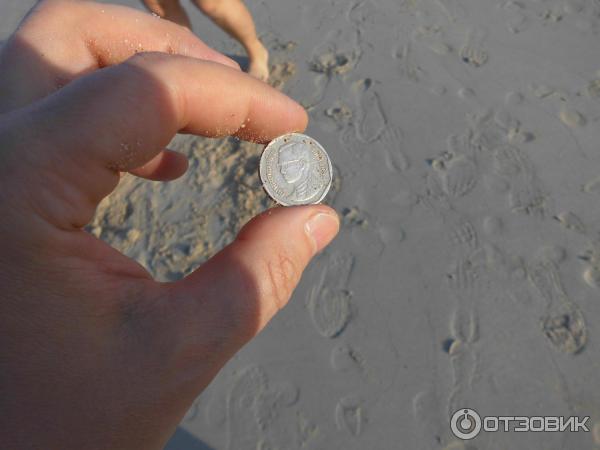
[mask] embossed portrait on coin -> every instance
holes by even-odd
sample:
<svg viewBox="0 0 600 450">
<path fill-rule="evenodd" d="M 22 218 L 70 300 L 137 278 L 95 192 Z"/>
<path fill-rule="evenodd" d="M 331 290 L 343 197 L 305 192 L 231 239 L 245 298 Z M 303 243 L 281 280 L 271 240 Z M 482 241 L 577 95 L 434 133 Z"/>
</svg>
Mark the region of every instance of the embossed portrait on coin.
<svg viewBox="0 0 600 450">
<path fill-rule="evenodd" d="M 298 201 L 308 200 L 319 189 L 318 170 L 317 164 L 313 160 L 313 156 L 309 148 L 304 145 L 297 143 L 291 142 L 283 145 L 279 150 L 277 165 L 283 179 L 288 185 L 289 196 L 294 198 Z"/>
</svg>

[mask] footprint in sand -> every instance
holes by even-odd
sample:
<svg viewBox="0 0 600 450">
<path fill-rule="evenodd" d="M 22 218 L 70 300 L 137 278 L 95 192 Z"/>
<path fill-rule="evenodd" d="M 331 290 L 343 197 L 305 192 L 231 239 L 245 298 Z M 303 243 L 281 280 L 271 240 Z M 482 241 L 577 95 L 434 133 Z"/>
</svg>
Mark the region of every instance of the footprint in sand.
<svg viewBox="0 0 600 450">
<path fill-rule="evenodd" d="M 477 182 L 477 175 L 478 173 L 475 161 L 463 155 L 454 155 L 448 154 L 448 157 L 433 160 L 431 166 L 436 172 L 440 179 L 444 192 L 452 198 L 459 198 L 469 193 L 475 186 Z"/>
<path fill-rule="evenodd" d="M 529 26 L 530 22 L 521 3 L 513 1 L 508 1 L 502 5 L 502 9 L 507 12 L 508 16 L 506 24 L 508 29 L 511 33 L 516 34 L 520 33 L 526 30 Z"/>
<path fill-rule="evenodd" d="M 355 128 L 357 139 L 364 143 L 371 143 L 375 141 L 380 137 L 387 125 L 387 120 L 381 104 L 379 95 L 374 88 L 372 80 L 368 78 L 356 82 L 353 86 L 356 98 L 358 118 L 355 123 Z"/>
<path fill-rule="evenodd" d="M 453 210 L 449 210 L 447 213 L 443 213 L 444 230 L 450 241 L 456 249 L 462 254 L 470 253 L 478 247 L 479 239 L 476 229 L 472 222 L 465 216 Z"/>
<path fill-rule="evenodd" d="M 306 99 L 302 102 L 305 107 L 310 109 L 319 104 L 325 97 L 326 92 L 329 85 L 334 79 L 339 78 L 344 79 L 346 75 L 356 67 L 362 55 L 362 51 L 359 46 L 350 43 L 342 30 L 337 30 L 329 33 L 323 42 L 315 47 L 308 62 L 310 71 L 316 75 L 313 78 L 305 77 L 304 80 L 299 80 L 296 86 L 294 86 L 294 91 L 300 93 Z M 310 92 L 313 94 L 308 98 L 306 98 L 306 92 Z M 305 85 L 310 82 L 310 86 Z"/>
<path fill-rule="evenodd" d="M 452 46 L 445 42 L 446 38 L 442 27 L 438 25 L 421 25 L 411 34 L 412 40 L 416 43 L 421 43 L 437 55 L 442 56 L 452 52 Z"/>
<path fill-rule="evenodd" d="M 313 294 L 309 302 L 308 306 L 312 321 L 315 327 L 320 334 L 325 337 L 332 338 L 340 334 L 346 326 L 351 317 L 350 301 L 351 295 L 349 291 L 345 290 L 333 290 L 325 286 L 317 293 Z"/>
<path fill-rule="evenodd" d="M 563 247 L 555 245 L 547 245 L 541 247 L 536 251 L 535 258 L 539 260 L 547 260 L 557 265 L 563 262 L 566 258 L 566 251 Z"/>
<path fill-rule="evenodd" d="M 570 128 L 576 128 L 584 126 L 587 122 L 587 119 L 579 112 L 570 108 L 564 107 L 560 109 L 559 116 L 560 120 L 567 126 Z"/>
<path fill-rule="evenodd" d="M 398 60 L 398 73 L 401 79 L 415 83 L 419 83 L 426 75 L 425 71 L 415 62 L 412 47 L 410 41 L 404 43 L 399 45 L 393 54 L 394 58 Z"/>
<path fill-rule="evenodd" d="M 474 67 L 479 67 L 485 64 L 489 58 L 488 53 L 483 44 L 484 43 L 484 39 L 487 33 L 482 28 L 473 28 L 468 31 L 463 45 L 459 52 L 459 55 L 462 61 Z"/>
<path fill-rule="evenodd" d="M 508 91 L 505 95 L 504 102 L 506 106 L 511 107 L 515 107 L 521 105 L 524 101 L 525 100 L 523 94 L 517 91 Z"/>
<path fill-rule="evenodd" d="M 586 193 L 589 193 L 596 194 L 600 193 L 600 176 L 598 176 L 593 178 L 587 182 L 583 185 L 582 184 L 581 190 Z"/>
<path fill-rule="evenodd" d="M 473 384 L 478 374 L 479 355 L 472 345 L 478 341 L 479 327 L 475 303 L 478 299 L 458 298 L 458 305 L 449 322 L 450 336 L 444 343 L 444 350 L 449 354 L 452 373 L 452 384 L 448 400 L 448 411 L 454 411 L 463 405 L 468 394 L 473 389 Z"/>
<path fill-rule="evenodd" d="M 273 87 L 277 89 L 282 90 L 286 84 L 291 78 L 295 76 L 296 72 L 296 64 L 292 61 L 284 61 L 280 62 L 273 63 L 270 69 L 269 84 Z"/>
<path fill-rule="evenodd" d="M 548 204 L 549 198 L 537 185 L 517 184 L 516 183 L 511 185 L 511 189 L 508 195 L 508 204 L 511 211 L 531 216 L 543 218 L 548 215 L 548 209 L 550 209 Z"/>
<path fill-rule="evenodd" d="M 462 342 L 456 341 L 449 350 L 452 374 L 452 383 L 447 402 L 447 409 L 449 413 L 463 407 L 465 403 L 468 403 L 469 395 L 473 389 L 473 385 L 479 374 L 479 367 L 480 361 L 478 353 Z"/>
<path fill-rule="evenodd" d="M 511 33 L 516 34 L 520 33 L 524 31 L 529 27 L 530 23 L 529 19 L 523 14 L 516 12 L 511 14 L 506 23 L 507 27 Z"/>
<path fill-rule="evenodd" d="M 444 410 L 442 403 L 434 391 L 423 391 L 416 394 L 413 399 L 412 408 L 413 417 L 418 435 L 418 441 L 421 448 L 429 450 L 438 449 L 443 435 L 448 427 L 447 418 L 444 424 L 439 414 Z"/>
<path fill-rule="evenodd" d="M 582 220 L 577 215 L 570 211 L 564 211 L 559 213 L 555 216 L 553 218 L 561 224 L 565 229 L 573 231 L 579 234 L 586 235 L 586 228 Z"/>
<path fill-rule="evenodd" d="M 457 308 L 452 315 L 449 325 L 451 335 L 454 340 L 471 344 L 476 342 L 478 340 L 479 330 L 479 324 L 474 310 L 469 308 Z"/>
<path fill-rule="evenodd" d="M 410 168 L 410 162 L 406 154 L 403 149 L 403 134 L 401 129 L 396 126 L 390 126 L 385 128 L 385 129 L 381 135 L 380 144 L 383 147 L 384 151 L 386 165 L 388 169 L 394 172 L 403 172 Z"/>
<path fill-rule="evenodd" d="M 376 2 L 372 0 L 360 0 L 353 3 L 349 8 L 347 16 L 349 21 L 354 24 L 359 28 L 361 28 L 368 22 L 372 22 L 376 16 L 378 9 Z"/>
<path fill-rule="evenodd" d="M 572 304 L 563 305 L 556 311 L 547 315 L 542 321 L 542 329 L 545 335 L 554 347 L 562 352 L 572 354 L 577 354 L 583 350 L 587 341 L 587 331 L 586 326 L 582 312 Z"/>
<path fill-rule="evenodd" d="M 499 125 L 492 110 L 488 110 L 481 113 L 467 114 L 468 126 L 468 130 L 465 139 L 467 139 L 467 149 L 477 149 L 485 151 L 493 152 L 494 149 L 507 143 L 509 139 L 506 129 Z M 468 151 L 463 153 L 472 156 Z"/>
<path fill-rule="evenodd" d="M 521 150 L 516 147 L 508 145 L 502 145 L 494 149 L 493 156 L 493 162 L 496 173 L 507 178 L 510 184 L 510 188 L 508 192 L 508 201 L 511 211 L 539 217 L 546 217 L 551 207 L 549 198 L 540 188 L 538 180 L 533 169 L 533 165 Z"/>
<path fill-rule="evenodd" d="M 336 101 L 332 106 L 324 110 L 324 115 L 334 121 L 338 129 L 342 130 L 347 127 L 352 123 L 353 115 L 354 114 L 351 108 L 346 104 L 340 101 Z"/>
<path fill-rule="evenodd" d="M 355 437 L 359 436 L 362 432 L 367 422 L 367 418 L 363 400 L 357 395 L 351 394 L 340 399 L 337 404 L 335 410 L 335 419 L 338 429 L 346 431 Z"/>
<path fill-rule="evenodd" d="M 473 142 L 473 138 L 472 133 L 468 132 L 460 135 L 453 134 L 448 136 L 446 139 L 446 144 L 447 154 L 452 155 L 462 155 L 469 158 L 475 158 L 479 150 Z"/>
<path fill-rule="evenodd" d="M 483 220 L 482 226 L 483 232 L 489 236 L 496 236 L 500 235 L 503 231 L 504 227 L 504 223 L 501 218 L 494 216 L 486 216 Z"/>
<path fill-rule="evenodd" d="M 452 383 L 448 397 L 448 408 L 450 412 L 459 408 L 466 399 L 478 372 L 479 357 L 473 345 L 479 340 L 479 324 L 477 306 L 489 285 L 487 261 L 485 250 L 479 246 L 479 240 L 477 232 L 473 224 L 463 215 L 449 208 L 443 215 L 445 226 L 457 251 L 455 258 L 446 274 L 447 285 L 451 298 L 457 303 L 449 322 L 450 335 L 442 344 L 443 350 L 449 354 L 452 374 Z M 453 191 L 446 189 L 449 194 Z"/>
<path fill-rule="evenodd" d="M 565 0 L 564 4 L 563 5 L 564 10 L 569 14 L 573 14 L 580 13 L 584 11 L 586 7 L 587 1 L 583 0 Z"/>
<path fill-rule="evenodd" d="M 236 377 L 232 387 L 227 398 L 227 419 L 228 429 L 227 433 L 228 439 L 227 449 L 234 450 L 245 448 L 251 449 L 255 448 L 261 437 L 261 431 L 257 420 L 258 414 L 258 409 L 268 387 L 268 380 L 266 375 L 262 368 L 258 366 L 250 366 L 241 370 Z"/>
<path fill-rule="evenodd" d="M 600 79 L 595 79 L 591 81 L 590 81 L 586 89 L 589 96 L 591 98 L 597 99 L 600 98 Z"/>
<path fill-rule="evenodd" d="M 205 420 L 208 426 L 212 427 L 219 428 L 223 426 L 227 423 L 227 402 L 224 402 L 222 398 L 218 395 L 214 395 L 206 402 L 205 411 Z"/>
<path fill-rule="evenodd" d="M 330 363 L 333 370 L 346 373 L 353 372 L 364 375 L 366 370 L 366 362 L 364 356 L 355 348 L 345 343 L 342 343 L 335 346 L 332 350 L 330 356 Z"/>
<path fill-rule="evenodd" d="M 299 392 L 297 388 L 290 383 L 281 383 L 278 385 L 270 387 L 263 394 L 261 400 L 256 406 L 256 418 L 261 431 L 265 432 L 281 412 L 282 407 L 287 407 L 292 405 L 298 400 Z"/>
<path fill-rule="evenodd" d="M 592 288 L 596 288 L 600 287 L 600 266 L 590 266 L 585 269 L 582 276 L 584 281 Z"/>
<path fill-rule="evenodd" d="M 529 264 L 527 271 L 529 280 L 544 302 L 545 310 L 541 323 L 541 327 L 544 334 L 555 349 L 565 353 L 576 354 L 583 350 L 587 342 L 587 329 L 582 311 L 567 295 L 562 284 L 556 263 L 546 259 L 540 259 Z"/>
<path fill-rule="evenodd" d="M 459 0 L 435 0 L 435 2 L 445 15 L 449 22 L 454 22 L 467 16 L 464 7 Z"/>
<path fill-rule="evenodd" d="M 324 254 L 325 262 L 321 267 L 325 267 L 320 280 L 313 288 L 309 296 L 307 305 L 311 320 L 316 330 L 324 337 L 333 338 L 339 335 L 347 325 L 351 318 L 351 292 L 346 288 L 354 263 L 354 258 L 350 255 L 332 255 Z"/>
<path fill-rule="evenodd" d="M 485 288 L 485 270 L 485 255 L 483 249 L 479 249 L 465 257 L 460 257 L 452 263 L 446 275 L 446 279 L 448 286 L 459 300 L 480 300 L 474 297 Z"/>
<path fill-rule="evenodd" d="M 311 71 L 324 75 L 329 78 L 338 75 L 342 75 L 347 73 L 354 68 L 360 59 L 361 53 L 358 48 L 352 48 L 348 50 L 342 50 L 332 41 L 327 41 L 313 49 L 313 55 L 309 63 L 309 67 Z"/>
<path fill-rule="evenodd" d="M 290 414 L 286 414 L 285 410 L 296 403 L 299 397 L 299 389 L 289 382 L 283 382 L 271 385 L 265 372 L 260 366 L 253 365 L 242 369 L 237 375 L 227 398 L 228 450 L 263 448 L 296 448 L 295 441 L 309 438 L 298 433 L 302 430 L 291 430 Z"/>
<path fill-rule="evenodd" d="M 549 308 L 556 304 L 566 303 L 568 300 L 567 296 L 562 286 L 557 267 L 555 263 L 546 259 L 540 259 L 534 261 L 528 265 L 527 270 L 528 279 L 532 285 L 541 297 L 544 302 L 546 307 Z"/>
</svg>

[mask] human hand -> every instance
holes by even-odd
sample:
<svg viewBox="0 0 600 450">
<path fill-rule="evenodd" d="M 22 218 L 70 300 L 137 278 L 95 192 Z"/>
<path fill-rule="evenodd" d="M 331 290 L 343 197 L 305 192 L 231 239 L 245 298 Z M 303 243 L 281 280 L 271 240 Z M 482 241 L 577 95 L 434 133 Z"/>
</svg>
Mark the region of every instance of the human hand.
<svg viewBox="0 0 600 450">
<path fill-rule="evenodd" d="M 122 170 L 157 181 L 175 178 L 188 169 L 184 156 L 164 149 L 177 131 L 215 137 L 229 135 L 265 142 L 282 133 L 305 129 L 307 118 L 303 109 L 284 95 L 240 71 L 235 63 L 205 46 L 186 29 L 124 7 L 78 1 L 52 0 L 39 3 L 0 53 L 0 235 L 2 250 L 0 261 L 0 441 L 5 449 L 161 449 L 190 405 L 234 353 L 260 331 L 289 298 L 310 258 L 333 238 L 339 228 L 336 214 L 326 206 L 275 208 L 253 219 L 243 228 L 236 240 L 188 277 L 176 283 L 156 283 L 143 267 L 81 229 L 92 217 L 98 202 L 115 188 Z"/>
</svg>

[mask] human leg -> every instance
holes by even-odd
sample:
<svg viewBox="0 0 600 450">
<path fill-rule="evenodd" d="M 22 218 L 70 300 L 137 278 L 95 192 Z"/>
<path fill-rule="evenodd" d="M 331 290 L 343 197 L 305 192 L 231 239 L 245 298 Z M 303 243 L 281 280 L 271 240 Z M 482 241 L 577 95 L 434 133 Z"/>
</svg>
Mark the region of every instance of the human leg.
<svg viewBox="0 0 600 450">
<path fill-rule="evenodd" d="M 191 29 L 191 23 L 187 14 L 178 0 L 142 0 L 146 7 L 152 12 L 163 18 L 171 21 Z"/>
<path fill-rule="evenodd" d="M 268 51 L 260 41 L 257 36 L 254 22 L 250 13 L 243 2 L 240 0 L 193 0 L 200 10 L 231 36 L 240 42 L 247 52 L 249 59 L 249 67 L 248 72 L 252 75 L 264 81 L 268 79 L 269 74 L 268 61 Z"/>
</svg>

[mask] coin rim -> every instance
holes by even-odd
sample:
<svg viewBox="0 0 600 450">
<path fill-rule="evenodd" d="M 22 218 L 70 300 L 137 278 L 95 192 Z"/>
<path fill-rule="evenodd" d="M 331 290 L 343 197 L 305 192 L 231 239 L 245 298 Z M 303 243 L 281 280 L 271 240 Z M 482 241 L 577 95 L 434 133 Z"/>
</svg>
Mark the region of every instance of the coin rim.
<svg viewBox="0 0 600 450">
<path fill-rule="evenodd" d="M 333 172 L 331 159 L 326 151 L 318 141 L 308 135 L 301 133 L 287 133 L 277 137 L 269 142 L 264 148 L 261 154 L 259 164 L 259 174 L 263 188 L 272 200 L 283 206 L 297 206 L 315 204 L 319 204 L 326 196 L 328 194 L 332 184 L 333 178 Z M 294 136 L 302 138 L 307 138 L 314 142 L 325 155 L 327 159 L 329 174 L 330 174 L 328 183 L 319 199 L 310 203 L 290 203 L 278 200 L 272 193 L 266 180 L 266 174 L 264 173 L 262 161 L 265 154 L 270 147 L 274 147 L 278 142 L 289 136 Z"/>
</svg>

